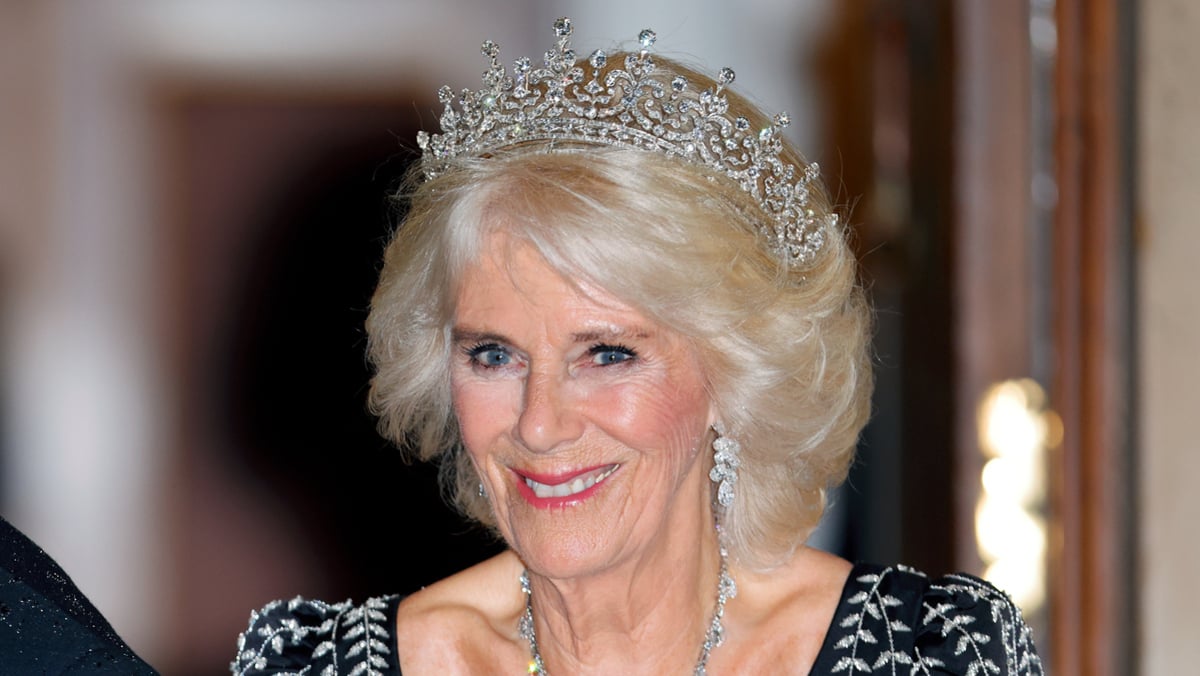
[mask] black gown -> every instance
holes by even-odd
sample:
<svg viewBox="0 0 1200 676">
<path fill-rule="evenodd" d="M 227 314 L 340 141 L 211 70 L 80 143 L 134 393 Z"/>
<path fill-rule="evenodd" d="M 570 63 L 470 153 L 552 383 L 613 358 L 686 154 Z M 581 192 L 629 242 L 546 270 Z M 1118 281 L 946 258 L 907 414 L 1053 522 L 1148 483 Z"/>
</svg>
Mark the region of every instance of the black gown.
<svg viewBox="0 0 1200 676">
<path fill-rule="evenodd" d="M 985 581 L 966 575 L 952 575 L 933 580 L 911 569 L 860 564 L 852 569 L 811 674 L 857 674 L 988 676 L 1043 676 L 1044 672 L 1026 624 L 1010 598 Z M 323 676 L 350 674 L 393 676 L 400 674 L 394 627 L 400 596 L 383 596 L 358 604 L 347 602 L 331 604 L 299 598 L 273 602 L 252 614 L 248 630 L 239 637 L 237 656 L 231 666 L 232 673 L 242 676 L 261 674 Z"/>
<path fill-rule="evenodd" d="M 107 674 L 126 676 L 151 675 L 157 673 L 130 649 L 96 608 L 75 585 L 59 565 L 39 547 L 5 520 L 0 519 L 0 673 L 29 675 L 44 674 Z"/>
</svg>

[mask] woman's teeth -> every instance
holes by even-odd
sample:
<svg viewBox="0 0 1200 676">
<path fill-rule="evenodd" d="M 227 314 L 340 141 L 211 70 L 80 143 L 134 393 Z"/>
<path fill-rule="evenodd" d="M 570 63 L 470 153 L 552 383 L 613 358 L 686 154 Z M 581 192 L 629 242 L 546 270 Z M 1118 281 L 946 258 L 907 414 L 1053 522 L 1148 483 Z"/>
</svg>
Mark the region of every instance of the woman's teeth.
<svg viewBox="0 0 1200 676">
<path fill-rule="evenodd" d="M 522 478 L 533 491 L 536 496 L 541 499 L 551 498 L 568 497 L 588 489 L 607 478 L 620 466 L 613 465 L 606 468 L 593 471 L 587 474 L 578 476 L 571 480 L 555 485 L 542 484 L 527 477 Z"/>
</svg>

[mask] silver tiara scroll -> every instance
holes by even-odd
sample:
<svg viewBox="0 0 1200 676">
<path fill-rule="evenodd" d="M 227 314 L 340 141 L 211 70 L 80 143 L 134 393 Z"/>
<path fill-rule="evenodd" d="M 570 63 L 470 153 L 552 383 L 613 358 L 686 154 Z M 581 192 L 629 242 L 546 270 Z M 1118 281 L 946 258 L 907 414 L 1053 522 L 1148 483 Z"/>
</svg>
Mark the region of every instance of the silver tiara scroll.
<svg viewBox="0 0 1200 676">
<path fill-rule="evenodd" d="M 606 52 L 597 49 L 586 60 L 590 76 L 569 45 L 573 27 L 569 17 L 555 20 L 556 44 L 544 54 L 540 67 L 527 58 L 516 59 L 511 75 L 498 59 L 499 45 L 489 40 L 482 44 L 482 54 L 491 61 L 479 90 L 463 89 L 458 96 L 446 85 L 437 93 L 445 108 L 440 118 L 441 134 L 418 133 L 423 173 L 430 180 L 447 171 L 455 157 L 481 157 L 508 147 L 534 141 L 553 141 L 627 148 L 656 152 L 707 167 L 733 179 L 760 204 L 773 221 L 761 229 L 775 254 L 791 266 L 810 263 L 824 244 L 827 231 L 836 227 L 836 215 L 817 214 L 809 205 L 810 184 L 818 178 L 820 168 L 814 163 L 798 167 L 782 159 L 782 131 L 791 121 L 786 113 L 777 114 L 769 125 L 755 131 L 747 117 L 729 117 L 725 88 L 736 79 L 733 69 L 720 69 L 716 85 L 693 97 L 680 96 L 691 86 L 686 77 L 657 74 L 650 52 L 657 35 L 648 29 L 639 33 L 640 52 L 627 54 L 622 68 L 609 68 Z"/>
</svg>

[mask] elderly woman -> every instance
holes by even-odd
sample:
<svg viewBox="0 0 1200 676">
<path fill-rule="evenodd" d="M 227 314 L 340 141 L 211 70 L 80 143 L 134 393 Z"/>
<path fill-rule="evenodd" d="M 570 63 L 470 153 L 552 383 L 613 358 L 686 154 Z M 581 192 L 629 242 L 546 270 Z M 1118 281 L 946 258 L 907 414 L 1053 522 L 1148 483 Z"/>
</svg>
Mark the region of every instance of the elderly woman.
<svg viewBox="0 0 1200 676">
<path fill-rule="evenodd" d="M 826 490 L 843 480 L 867 412 L 872 379 L 868 355 L 869 310 L 856 283 L 855 262 L 815 172 L 781 137 L 786 115 L 769 119 L 727 89 L 735 74 L 724 68 L 715 81 L 650 53 L 655 35 L 643 30 L 639 51 L 577 58 L 568 45 L 573 26 L 563 18 L 554 24 L 558 42 L 536 65 L 523 58 L 507 71 L 490 41 L 482 49 L 490 64 L 480 90 L 443 91 L 442 134 L 419 137 L 423 155 L 406 220 L 390 244 L 368 324 L 375 375 L 370 400 L 388 437 L 440 466 L 462 512 L 498 531 L 509 550 L 404 599 L 392 596 L 335 605 L 299 599 L 271 604 L 253 616 L 233 666 L 234 673 L 577 674 L 947 673 L 1041 674 L 1027 629 L 1008 597 L 975 578 L 957 575 L 934 581 L 905 568 L 854 565 L 803 544 L 824 509 Z"/>
</svg>

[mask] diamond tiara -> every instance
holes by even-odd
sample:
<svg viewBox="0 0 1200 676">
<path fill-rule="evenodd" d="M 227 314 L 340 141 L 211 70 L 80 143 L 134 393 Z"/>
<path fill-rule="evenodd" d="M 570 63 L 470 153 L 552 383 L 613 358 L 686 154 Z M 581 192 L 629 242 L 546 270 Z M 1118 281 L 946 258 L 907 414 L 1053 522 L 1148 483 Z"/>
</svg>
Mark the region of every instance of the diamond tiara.
<svg viewBox="0 0 1200 676">
<path fill-rule="evenodd" d="M 455 157 L 480 157 L 528 142 L 544 141 L 626 148 L 655 152 L 709 168 L 730 177 L 757 201 L 772 221 L 760 227 L 772 250 L 787 265 L 802 265 L 812 262 L 837 223 L 837 214 L 816 212 L 810 205 L 810 186 L 818 179 L 819 167 L 815 162 L 798 167 L 780 157 L 784 147 L 781 131 L 791 123 L 787 113 L 777 114 L 768 126 L 755 130 L 745 116 L 730 117 L 725 88 L 735 80 L 734 70 L 722 67 L 714 85 L 695 96 L 684 96 L 691 85 L 684 76 L 657 71 L 650 50 L 658 38 L 652 29 L 642 30 L 638 37 L 641 50 L 625 55 L 623 69 L 609 66 L 607 53 L 598 49 L 580 63 L 569 43 L 574 24 L 565 16 L 553 22 L 557 40 L 537 67 L 528 57 L 516 59 L 511 75 L 498 59 L 499 46 L 488 39 L 480 51 L 491 61 L 482 78 L 482 90 L 463 89 L 457 97 L 449 86 L 440 87 L 438 98 L 446 106 L 440 118 L 441 134 L 419 132 L 417 141 L 422 151 L 422 170 L 427 180 L 448 172 Z"/>
</svg>

